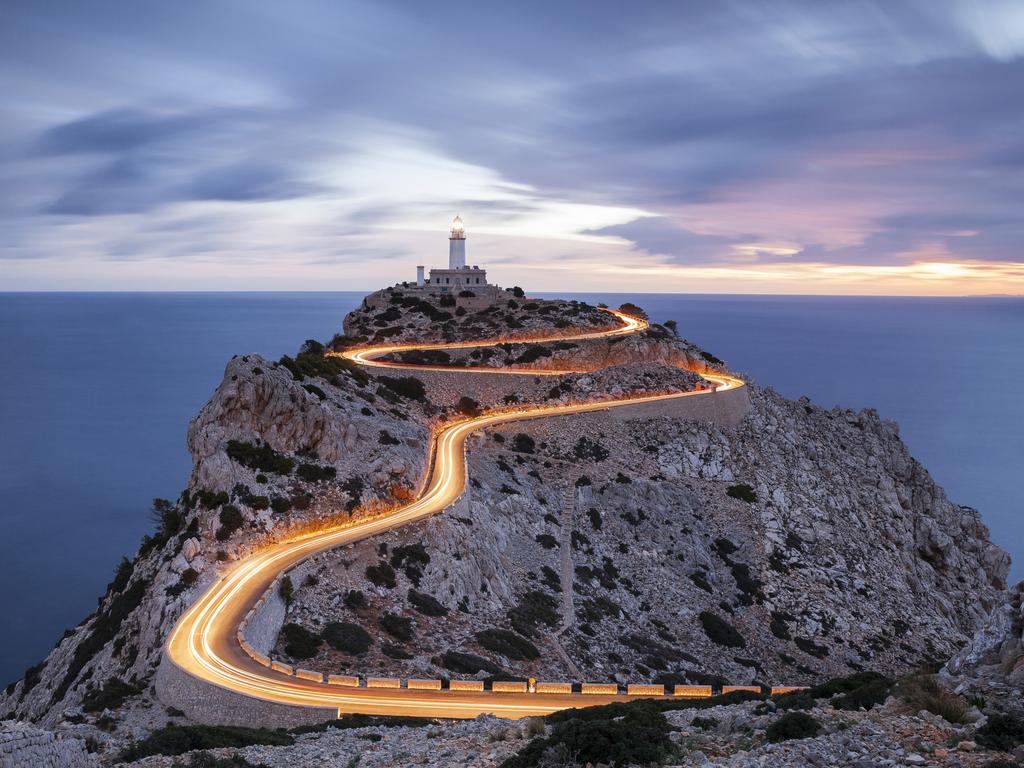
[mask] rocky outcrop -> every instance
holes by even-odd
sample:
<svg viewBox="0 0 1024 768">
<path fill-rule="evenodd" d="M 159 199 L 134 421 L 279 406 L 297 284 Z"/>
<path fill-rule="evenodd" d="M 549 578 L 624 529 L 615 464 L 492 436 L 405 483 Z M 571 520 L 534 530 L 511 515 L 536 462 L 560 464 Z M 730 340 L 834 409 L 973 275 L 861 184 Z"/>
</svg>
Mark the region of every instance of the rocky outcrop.
<svg viewBox="0 0 1024 768">
<path fill-rule="evenodd" d="M 362 305 L 344 319 L 344 332 L 347 337 L 366 339 L 376 342 L 401 343 L 409 342 L 531 338 L 567 335 L 567 330 L 612 328 L 620 323 L 614 316 L 584 302 L 516 297 L 509 292 L 502 300 L 479 310 L 476 298 L 445 294 L 423 296 L 403 293 L 400 288 L 389 288 L 366 297 Z"/>
<path fill-rule="evenodd" d="M 523 628 L 522 613 L 544 616 L 572 588 L 577 617 L 561 640 L 575 666 L 587 680 L 794 684 L 864 669 L 898 672 L 945 659 L 967 640 L 999 594 L 1009 561 L 990 541 L 974 510 L 952 504 L 907 452 L 894 426 L 871 412 L 829 411 L 752 387 L 752 412 L 737 429 L 664 418 L 617 421 L 602 413 L 507 425 L 470 445 L 471 488 L 450 513 L 322 558 L 315 588 L 300 590 L 287 619 L 317 633 L 330 621 L 356 622 L 377 636 L 385 613 L 406 618 L 412 630 L 402 642 L 385 636 L 357 659 L 324 646 L 304 664 L 327 672 L 370 667 L 403 677 L 452 675 L 451 653 L 480 657 L 480 676 L 497 667 L 517 675 L 563 680 L 571 672 L 552 647 L 547 618 Z M 537 658 L 516 658 L 488 648 L 479 633 L 518 631 L 541 650 Z M 444 616 L 425 615 L 409 598 L 409 590 L 430 595 L 448 611 Z M 574 489 L 576 514 L 568 534 L 560 514 L 562 489 Z M 395 568 L 395 586 L 374 584 L 367 571 L 390 563 Z M 560 577 L 561 548 L 570 541 L 573 577 L 568 584 Z M 353 590 L 365 595 L 365 603 L 353 608 L 343 598 Z M 408 551 L 417 552 L 414 567 L 406 571 Z"/>
<path fill-rule="evenodd" d="M 83 741 L 72 738 L 62 738 L 51 732 L 17 721 L 2 721 L 0 725 L 0 768 L 93 768 L 98 765 L 96 758 L 88 752 Z"/>
<path fill-rule="evenodd" d="M 1018 582 L 992 610 L 984 624 L 965 647 L 946 663 L 940 674 L 956 691 L 984 702 L 996 710 L 1009 710 L 1024 714 L 1024 582 Z"/>
<path fill-rule="evenodd" d="M 713 683 L 807 683 L 858 669 L 900 671 L 946 659 L 974 634 L 1005 589 L 1008 556 L 992 544 L 976 510 L 951 503 L 900 441 L 897 427 L 871 411 L 828 410 L 750 386 L 750 415 L 690 421 L 657 413 L 596 412 L 507 424 L 470 439 L 468 491 L 445 514 L 315 558 L 302 566 L 285 619 L 318 637 L 332 621 L 359 625 L 371 636 L 366 651 L 337 650 L 325 641 L 291 658 L 316 670 L 418 677 L 517 675 L 564 679 Z M 453 353 L 450 363 L 547 367 L 589 371 L 558 376 L 500 374 L 473 390 L 465 373 L 354 370 L 341 359 L 321 356 L 315 345 L 276 364 L 254 355 L 233 358 L 217 391 L 189 426 L 188 445 L 195 463 L 188 487 L 178 500 L 158 506 L 161 527 L 119 571 L 93 614 L 65 636 L 46 660 L 0 695 L 0 710 L 117 745 L 163 723 L 171 716 L 152 700 L 152 683 L 167 634 L 175 621 L 225 566 L 266 540 L 409 499 L 425 471 L 430 431 L 473 396 L 479 406 L 610 399 L 637 392 L 685 392 L 707 385 L 695 371 L 720 368 L 718 359 L 657 326 L 640 335 L 586 342 L 545 343 L 551 354 L 521 361 L 524 345 L 497 346 L 493 356 Z M 379 338 L 477 338 L 615 325 L 609 314 L 579 303 L 515 301 L 478 313 L 408 301 L 393 294 L 346 319 L 348 333 Z M 1020 651 L 1020 593 L 1014 604 L 993 614 L 993 625 L 949 674 L 1017 681 Z M 274 655 L 291 656 L 287 637 L 278 637 Z"/>
</svg>

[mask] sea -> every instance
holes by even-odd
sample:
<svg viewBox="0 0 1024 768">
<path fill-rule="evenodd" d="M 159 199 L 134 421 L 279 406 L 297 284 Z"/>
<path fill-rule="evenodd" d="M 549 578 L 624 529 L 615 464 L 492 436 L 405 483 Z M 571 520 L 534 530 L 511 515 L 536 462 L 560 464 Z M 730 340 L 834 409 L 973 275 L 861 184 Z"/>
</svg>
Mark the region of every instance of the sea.
<svg viewBox="0 0 1024 768">
<path fill-rule="evenodd" d="M 258 353 L 272 359 L 295 352 L 305 339 L 329 340 L 365 292 L 296 293 L 0 293 L 0 685 L 43 658 L 67 628 L 79 624 L 95 607 L 122 556 L 131 556 L 142 536 L 154 528 L 148 511 L 153 497 L 176 498 L 187 481 L 191 463 L 184 443 L 188 422 L 213 393 L 232 354 Z M 653 321 L 677 320 L 680 332 L 757 381 L 790 397 L 806 396 L 825 407 L 873 408 L 899 423 L 904 440 L 955 502 L 979 508 L 994 540 L 1013 555 L 1012 581 L 1024 576 L 1024 518 L 1020 485 L 1024 462 L 1024 298 L 881 298 L 588 293 L 560 295 L 617 306 L 628 300 L 646 309 Z"/>
</svg>

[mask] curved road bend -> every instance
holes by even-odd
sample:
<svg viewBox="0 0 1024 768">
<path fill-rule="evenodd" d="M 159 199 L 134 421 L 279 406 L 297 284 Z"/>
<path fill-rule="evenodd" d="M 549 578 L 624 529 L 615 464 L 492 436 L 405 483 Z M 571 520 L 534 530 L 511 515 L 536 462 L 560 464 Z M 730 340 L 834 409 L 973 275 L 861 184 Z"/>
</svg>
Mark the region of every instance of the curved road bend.
<svg viewBox="0 0 1024 768">
<path fill-rule="evenodd" d="M 525 406 L 520 409 L 476 417 L 446 424 L 434 436 L 434 460 L 424 489 L 417 499 L 383 516 L 333 527 L 272 545 L 236 563 L 179 619 L 166 644 L 168 659 L 193 676 L 235 692 L 283 704 L 336 708 L 342 713 L 444 717 L 474 717 L 485 712 L 512 718 L 628 699 L 624 696 L 565 694 L 531 694 L 393 689 L 346 688 L 294 678 L 264 667 L 247 655 L 237 641 L 237 631 L 246 615 L 282 572 L 321 551 L 349 544 L 441 512 L 461 495 L 466 482 L 466 441 L 473 432 L 494 425 L 528 419 L 575 414 L 648 402 L 706 395 L 711 389 L 690 392 L 639 396 L 622 400 L 548 406 Z M 400 350 L 487 346 L 500 342 L 492 341 L 443 344 L 386 346 L 343 352 L 344 357 L 366 366 L 436 370 L 557 375 L 567 372 L 408 365 L 375 359 Z M 607 337 L 645 330 L 647 322 L 611 310 L 624 324 L 614 329 L 542 339 L 538 341 Z M 744 387 L 743 381 L 726 374 L 701 373 L 720 390 Z"/>
</svg>

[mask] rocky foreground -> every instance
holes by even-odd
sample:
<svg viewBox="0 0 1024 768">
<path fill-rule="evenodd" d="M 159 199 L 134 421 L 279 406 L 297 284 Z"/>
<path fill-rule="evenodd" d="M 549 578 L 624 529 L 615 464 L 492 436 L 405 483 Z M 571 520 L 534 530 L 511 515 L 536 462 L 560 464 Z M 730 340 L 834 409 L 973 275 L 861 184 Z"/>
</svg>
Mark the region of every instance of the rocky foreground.
<svg viewBox="0 0 1024 768">
<path fill-rule="evenodd" d="M 299 734 L 203 732 L 157 700 L 151 685 L 166 632 L 226 564 L 288 533 L 401 504 L 412 496 L 423 472 L 430 432 L 443 419 L 523 402 L 565 402 L 706 387 L 696 371 L 721 368 L 720 360 L 657 324 L 641 335 L 579 342 L 510 343 L 406 362 L 570 372 L 554 376 L 478 377 L 470 387 L 464 374 L 396 375 L 395 370 L 354 368 L 314 341 L 276 363 L 254 355 L 232 358 L 219 389 L 188 427 L 194 470 L 179 500 L 154 502 L 160 526 L 118 570 L 96 612 L 64 636 L 51 655 L 0 694 L 0 766 L 135 762 L 140 765 L 233 766 L 563 765 L 657 763 L 687 765 L 985 765 L 1018 749 L 1024 672 L 1020 588 L 1006 596 L 1007 555 L 992 544 L 976 510 L 952 503 L 902 445 L 896 425 L 872 412 L 823 408 L 750 385 L 751 412 L 737 428 L 654 416 L 619 421 L 605 413 L 511 424 L 489 430 L 470 441 L 468 493 L 445 515 L 313 559 L 291 573 L 288 612 L 274 655 L 321 671 L 450 678 L 527 676 L 588 681 L 815 685 L 852 674 L 886 677 L 850 701 L 848 689 L 784 701 L 719 701 L 710 709 L 631 710 L 512 723 L 486 718 L 466 723 L 345 722 L 344 727 Z M 610 315 L 586 304 L 509 299 L 487 310 L 473 310 L 471 298 L 443 305 L 384 291 L 348 317 L 335 349 L 359 340 L 467 340 L 609 327 Z M 607 732 L 617 746 L 654 745 L 656 751 L 587 752 Z M 803 713 L 787 739 L 771 728 L 787 712 Z M 939 676 L 895 684 L 891 680 L 945 665 Z"/>
</svg>

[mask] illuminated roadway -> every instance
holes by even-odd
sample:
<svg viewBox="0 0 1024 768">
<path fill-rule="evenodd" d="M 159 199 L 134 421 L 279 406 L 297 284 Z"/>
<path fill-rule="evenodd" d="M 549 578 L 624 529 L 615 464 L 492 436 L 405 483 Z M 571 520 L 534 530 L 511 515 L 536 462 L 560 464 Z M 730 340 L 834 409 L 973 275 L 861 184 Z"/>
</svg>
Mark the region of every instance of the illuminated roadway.
<svg viewBox="0 0 1024 768">
<path fill-rule="evenodd" d="M 339 714 L 352 713 L 449 717 L 474 717 L 484 712 L 513 718 L 632 698 L 628 696 L 350 688 L 299 679 L 264 667 L 248 655 L 239 644 L 236 633 L 248 613 L 279 575 L 312 555 L 370 537 L 441 512 L 460 497 L 466 484 L 466 443 L 469 436 L 480 429 L 514 421 L 580 413 L 684 397 L 705 396 L 714 390 L 706 389 L 680 393 L 658 394 L 589 403 L 522 407 L 446 423 L 434 435 L 429 475 L 420 494 L 413 502 L 370 519 L 343 524 L 276 543 L 235 563 L 179 620 L 167 641 L 166 652 L 171 662 L 198 679 L 253 697 L 296 706 L 337 708 Z M 395 351 L 490 346 L 502 340 L 445 344 L 396 345 L 350 350 L 338 354 L 360 365 L 455 372 L 519 373 L 533 375 L 559 375 L 568 371 L 550 371 L 409 365 L 377 359 Z M 615 328 L 532 340 L 547 341 L 615 336 L 645 330 L 648 322 L 608 309 L 623 323 Z M 726 374 L 700 371 L 702 377 L 715 384 L 718 391 L 744 386 L 742 381 Z"/>
</svg>

